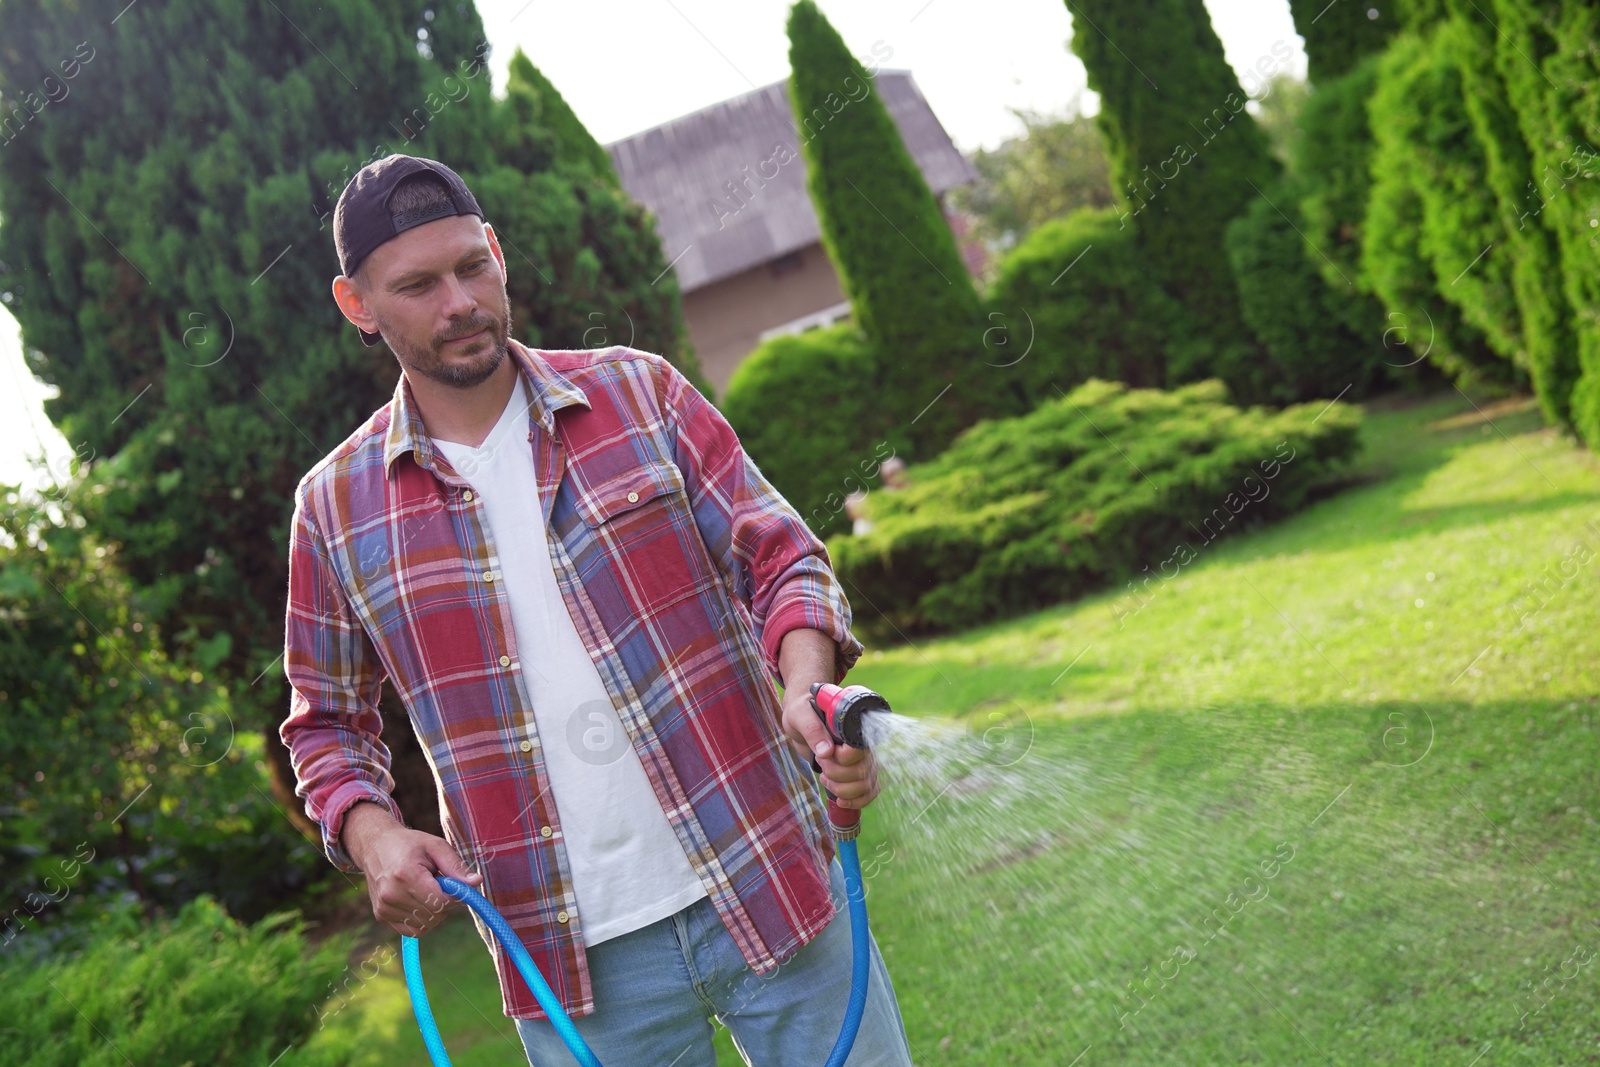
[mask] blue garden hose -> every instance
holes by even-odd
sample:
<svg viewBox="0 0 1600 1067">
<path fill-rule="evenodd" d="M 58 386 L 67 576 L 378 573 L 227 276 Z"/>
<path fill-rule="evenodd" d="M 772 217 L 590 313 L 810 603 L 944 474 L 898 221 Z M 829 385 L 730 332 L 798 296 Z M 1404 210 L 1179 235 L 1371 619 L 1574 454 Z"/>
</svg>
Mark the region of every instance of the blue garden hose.
<svg viewBox="0 0 1600 1067">
<path fill-rule="evenodd" d="M 852 838 L 836 842 L 845 879 L 852 936 L 852 967 L 851 990 L 844 1020 L 826 1067 L 842 1067 L 852 1047 L 864 1013 L 869 981 L 869 937 L 865 904 L 865 892 L 859 860 L 856 840 Z"/>
<path fill-rule="evenodd" d="M 448 876 L 438 876 L 438 882 L 442 890 L 466 903 L 482 919 L 511 958 L 565 1044 L 583 1067 L 601 1067 L 599 1061 L 578 1032 L 510 925 L 488 900 L 470 886 Z M 450 1067 L 451 1062 L 446 1052 L 429 1004 L 421 973 L 417 938 L 402 936 L 403 966 L 415 1016 L 431 1058 L 436 1067 Z"/>
<path fill-rule="evenodd" d="M 582 1038 L 509 924 L 487 899 L 470 886 L 447 876 L 438 876 L 439 888 L 467 904 L 485 923 L 512 960 L 562 1040 L 582 1067 L 601 1067 L 598 1059 Z M 846 1014 L 826 1067 L 842 1067 L 852 1047 L 864 1012 L 869 976 L 869 940 L 863 883 L 856 842 L 852 839 L 837 842 L 846 885 L 853 944 L 851 991 Z M 433 1063 L 438 1067 L 450 1067 L 451 1063 L 430 1006 L 421 973 L 418 939 L 402 936 L 403 969 L 416 1020 Z"/>
</svg>

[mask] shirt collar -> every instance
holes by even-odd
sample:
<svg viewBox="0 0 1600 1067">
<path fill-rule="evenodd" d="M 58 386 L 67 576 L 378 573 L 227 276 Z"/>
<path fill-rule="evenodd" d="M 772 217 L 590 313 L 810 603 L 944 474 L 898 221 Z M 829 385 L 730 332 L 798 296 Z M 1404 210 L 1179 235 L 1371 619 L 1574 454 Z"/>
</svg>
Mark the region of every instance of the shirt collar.
<svg viewBox="0 0 1600 1067">
<path fill-rule="evenodd" d="M 535 422 L 549 434 L 555 434 L 555 412 L 574 403 L 591 407 L 583 390 L 551 367 L 537 352 L 512 339 L 508 339 L 508 354 L 524 377 L 529 399 L 530 423 Z M 398 457 L 408 451 L 414 451 L 417 464 L 432 471 L 437 451 L 421 417 L 407 375 L 401 373 L 390 405 L 391 419 L 385 436 L 384 463 L 386 476 Z"/>
</svg>

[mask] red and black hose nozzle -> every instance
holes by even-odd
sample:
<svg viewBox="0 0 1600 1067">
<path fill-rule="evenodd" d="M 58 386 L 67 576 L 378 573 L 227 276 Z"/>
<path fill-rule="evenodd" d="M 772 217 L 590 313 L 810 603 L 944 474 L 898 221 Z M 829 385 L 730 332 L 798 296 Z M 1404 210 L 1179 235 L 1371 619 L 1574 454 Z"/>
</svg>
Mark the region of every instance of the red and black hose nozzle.
<svg viewBox="0 0 1600 1067">
<path fill-rule="evenodd" d="M 812 705 L 833 743 L 860 748 L 870 747 L 865 726 L 866 715 L 873 712 L 888 712 L 890 708 L 886 698 L 862 685 L 841 687 L 831 683 L 817 682 L 810 687 Z M 825 789 L 828 797 L 827 810 L 830 831 L 837 840 L 853 840 L 860 832 L 860 810 L 841 807 L 836 796 Z M 821 768 L 813 755 L 811 761 L 813 770 L 820 774 Z"/>
</svg>

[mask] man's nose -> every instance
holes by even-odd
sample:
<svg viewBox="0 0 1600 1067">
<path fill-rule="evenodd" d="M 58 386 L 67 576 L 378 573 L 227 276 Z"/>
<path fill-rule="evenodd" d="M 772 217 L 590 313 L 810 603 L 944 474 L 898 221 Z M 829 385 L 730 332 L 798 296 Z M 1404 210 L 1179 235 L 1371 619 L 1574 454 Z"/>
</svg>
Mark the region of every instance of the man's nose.
<svg viewBox="0 0 1600 1067">
<path fill-rule="evenodd" d="M 452 274 L 444 281 L 444 303 L 441 311 L 451 320 L 470 321 L 477 306 L 477 301 L 468 288 L 459 278 Z"/>
</svg>

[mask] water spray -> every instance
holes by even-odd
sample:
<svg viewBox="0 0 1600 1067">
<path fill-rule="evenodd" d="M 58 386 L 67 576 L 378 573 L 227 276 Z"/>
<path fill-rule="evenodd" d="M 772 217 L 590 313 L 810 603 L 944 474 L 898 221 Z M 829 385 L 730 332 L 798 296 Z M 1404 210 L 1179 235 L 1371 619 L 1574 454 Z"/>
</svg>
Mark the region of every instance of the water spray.
<svg viewBox="0 0 1600 1067">
<path fill-rule="evenodd" d="M 852 979 L 845 1017 L 825 1067 L 842 1067 L 852 1047 L 864 1012 L 869 978 L 870 947 L 863 882 L 856 843 L 860 830 L 860 810 L 841 807 L 836 796 L 826 788 L 829 831 L 836 840 L 847 891 L 852 939 Z M 570 1052 L 583 1067 L 600 1067 L 600 1061 L 582 1038 L 508 922 L 481 893 L 454 878 L 438 876 L 440 889 L 467 904 L 483 921 L 507 953 Z M 810 687 L 811 704 L 833 743 L 869 749 L 868 713 L 891 710 L 885 698 L 860 684 L 846 687 L 818 682 Z M 402 936 L 402 961 L 413 1012 L 432 1061 L 438 1067 L 450 1067 L 451 1063 L 430 1006 L 421 973 L 418 939 Z M 820 775 L 822 769 L 813 756 L 812 768 Z"/>
</svg>

